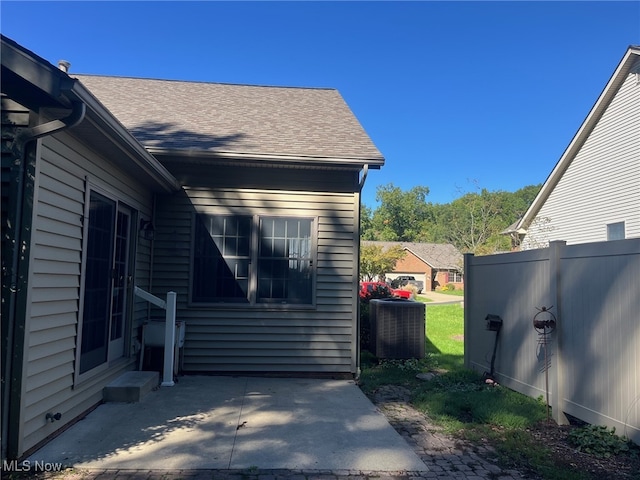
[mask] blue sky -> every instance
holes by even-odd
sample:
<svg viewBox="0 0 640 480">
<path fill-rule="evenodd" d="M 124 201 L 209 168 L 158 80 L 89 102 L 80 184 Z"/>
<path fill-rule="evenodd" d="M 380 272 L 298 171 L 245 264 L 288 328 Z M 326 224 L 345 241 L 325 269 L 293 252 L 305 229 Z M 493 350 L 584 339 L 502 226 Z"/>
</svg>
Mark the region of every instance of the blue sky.
<svg viewBox="0 0 640 480">
<path fill-rule="evenodd" d="M 369 173 L 362 202 L 374 208 L 376 187 L 390 182 L 404 190 L 420 185 L 431 189 L 427 201 L 444 204 L 478 187 L 512 192 L 524 186 L 544 182 L 596 100 L 629 45 L 640 44 L 640 2 L 473 1 L 409 2 L 150 2 L 36 2 L 3 0 L 0 7 L 2 33 L 54 64 L 61 58 L 72 62 L 70 73 L 80 73 L 233 83 L 337 88 L 387 160 L 382 170 Z"/>
</svg>

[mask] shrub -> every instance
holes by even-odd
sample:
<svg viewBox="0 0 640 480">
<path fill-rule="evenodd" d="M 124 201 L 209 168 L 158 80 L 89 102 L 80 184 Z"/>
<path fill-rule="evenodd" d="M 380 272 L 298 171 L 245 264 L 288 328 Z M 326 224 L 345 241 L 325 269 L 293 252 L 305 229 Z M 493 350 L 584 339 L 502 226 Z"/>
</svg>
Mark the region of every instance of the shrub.
<svg viewBox="0 0 640 480">
<path fill-rule="evenodd" d="M 375 285 L 372 291 L 360 295 L 360 344 L 361 350 L 369 350 L 370 346 L 370 323 L 369 319 L 370 305 L 369 306 L 370 300 L 385 298 L 390 298 L 392 295 L 388 287 Z"/>
<path fill-rule="evenodd" d="M 401 287 L 400 290 L 408 291 L 411 292 L 412 296 L 413 297 L 415 297 L 417 295 L 418 289 L 415 285 L 411 284 L 408 284 Z"/>
<path fill-rule="evenodd" d="M 615 427 L 610 430 L 606 426 L 589 425 L 576 429 L 570 432 L 568 437 L 569 441 L 581 451 L 600 457 L 608 457 L 623 453 L 634 455 L 638 456 L 639 447 L 634 444 L 629 440 L 615 434 Z"/>
</svg>

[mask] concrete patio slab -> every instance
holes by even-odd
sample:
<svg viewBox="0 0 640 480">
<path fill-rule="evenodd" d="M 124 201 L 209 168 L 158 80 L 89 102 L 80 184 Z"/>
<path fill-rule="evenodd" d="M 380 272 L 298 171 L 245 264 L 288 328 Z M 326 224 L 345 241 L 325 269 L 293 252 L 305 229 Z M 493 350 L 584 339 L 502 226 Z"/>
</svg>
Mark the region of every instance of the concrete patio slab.
<svg viewBox="0 0 640 480">
<path fill-rule="evenodd" d="M 418 471 L 428 469 L 406 442 L 389 424 L 385 418 L 352 381 L 284 378 L 184 376 L 174 387 L 164 387 L 147 395 L 138 403 L 104 403 L 82 420 L 29 457 L 32 462 L 58 462 L 78 468 L 107 469 L 149 469 L 168 470 L 191 469 L 234 469 L 249 468 L 272 469 Z"/>
</svg>

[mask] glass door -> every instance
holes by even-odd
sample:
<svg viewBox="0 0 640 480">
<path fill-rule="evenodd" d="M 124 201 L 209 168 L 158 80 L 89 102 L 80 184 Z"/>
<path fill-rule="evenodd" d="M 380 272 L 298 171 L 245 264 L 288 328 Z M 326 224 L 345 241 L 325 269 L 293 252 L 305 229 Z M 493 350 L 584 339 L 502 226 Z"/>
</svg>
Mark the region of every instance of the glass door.
<svg viewBox="0 0 640 480">
<path fill-rule="evenodd" d="M 123 356 L 125 344 L 124 335 L 126 324 L 130 274 L 129 268 L 131 221 L 132 217 L 131 209 L 119 204 L 116 221 L 116 230 L 114 256 L 113 281 L 111 300 L 110 335 L 108 360 L 112 361 Z"/>
<path fill-rule="evenodd" d="M 80 345 L 80 358 L 79 375 L 124 356 L 126 343 L 127 317 L 131 276 L 131 241 L 133 213 L 131 209 L 102 194 L 91 190 L 89 199 L 88 220 L 84 282 L 84 301 Z"/>
<path fill-rule="evenodd" d="M 84 305 L 82 320 L 80 367 L 81 374 L 101 365 L 107 361 L 109 327 L 109 315 L 111 304 L 111 291 L 113 260 L 114 226 L 116 211 L 116 202 L 92 190 L 90 194 L 90 202 L 88 214 L 88 223 L 85 271 Z"/>
</svg>

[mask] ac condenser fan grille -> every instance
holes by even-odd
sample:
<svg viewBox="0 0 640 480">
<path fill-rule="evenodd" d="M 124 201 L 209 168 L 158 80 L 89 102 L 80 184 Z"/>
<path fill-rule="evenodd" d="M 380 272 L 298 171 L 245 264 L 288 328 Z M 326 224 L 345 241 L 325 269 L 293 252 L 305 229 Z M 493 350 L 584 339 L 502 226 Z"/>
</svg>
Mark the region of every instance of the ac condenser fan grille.
<svg viewBox="0 0 640 480">
<path fill-rule="evenodd" d="M 395 359 L 424 358 L 425 352 L 425 305 L 419 302 L 400 300 L 377 300 L 371 300 L 370 307 L 371 344 L 375 356 L 379 358 Z"/>
</svg>

